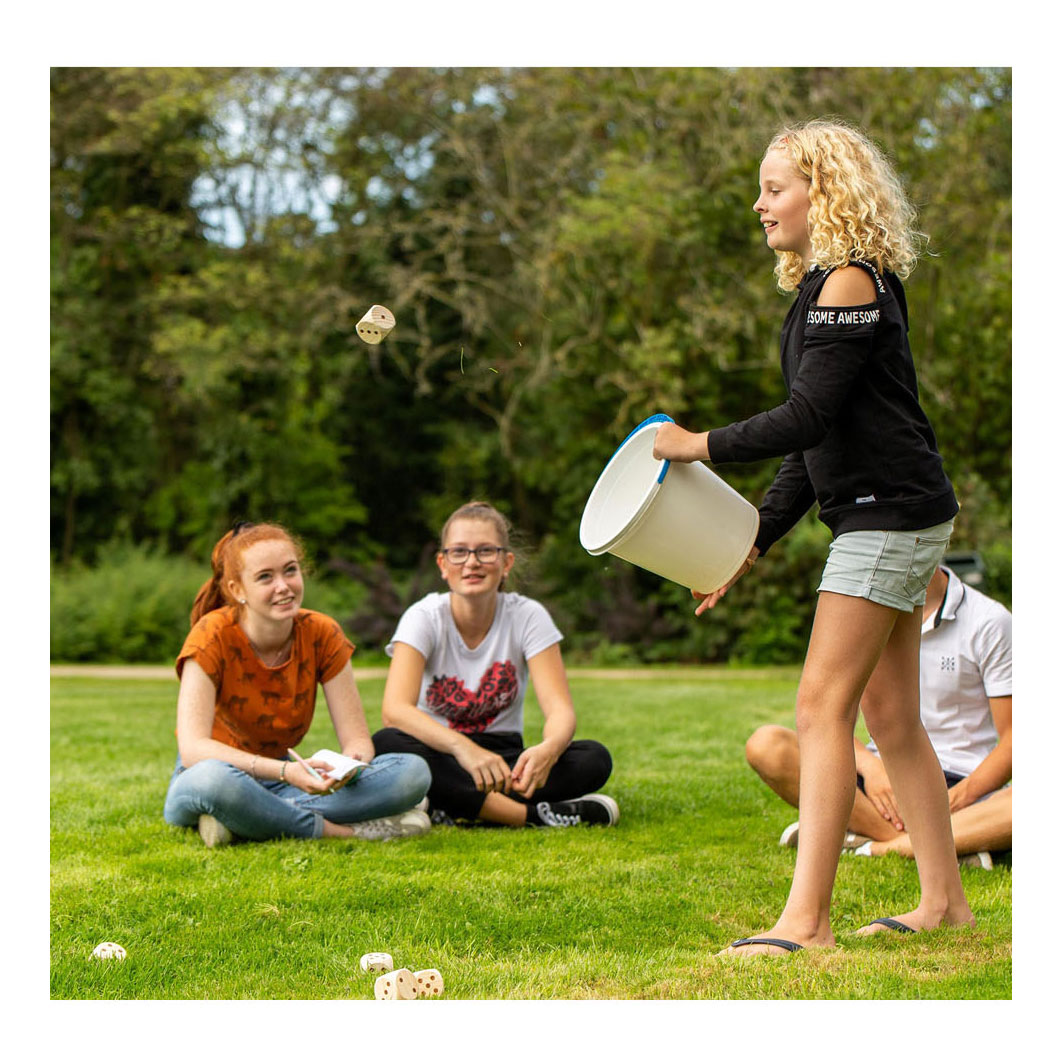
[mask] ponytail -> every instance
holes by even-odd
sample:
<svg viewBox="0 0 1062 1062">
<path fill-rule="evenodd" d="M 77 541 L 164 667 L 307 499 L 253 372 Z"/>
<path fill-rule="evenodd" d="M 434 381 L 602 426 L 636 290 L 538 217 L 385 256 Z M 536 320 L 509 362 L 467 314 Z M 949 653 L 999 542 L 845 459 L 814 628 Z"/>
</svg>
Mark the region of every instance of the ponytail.
<svg viewBox="0 0 1062 1062">
<path fill-rule="evenodd" d="M 194 626 L 202 616 L 229 603 L 224 585 L 225 565 L 225 549 L 241 528 L 238 524 L 237 528 L 226 533 L 215 546 L 211 554 L 212 576 L 201 587 L 195 599 L 190 616 L 190 625 Z"/>
</svg>

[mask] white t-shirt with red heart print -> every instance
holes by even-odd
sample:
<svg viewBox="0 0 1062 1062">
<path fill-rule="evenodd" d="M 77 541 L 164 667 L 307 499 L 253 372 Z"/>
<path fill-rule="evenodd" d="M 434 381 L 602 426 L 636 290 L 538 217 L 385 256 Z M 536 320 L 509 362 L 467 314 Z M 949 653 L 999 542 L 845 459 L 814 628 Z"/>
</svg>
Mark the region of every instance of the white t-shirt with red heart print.
<svg viewBox="0 0 1062 1062">
<path fill-rule="evenodd" d="M 396 641 L 409 645 L 425 656 L 425 668 L 418 703 L 420 709 L 441 724 L 463 733 L 500 732 L 523 733 L 523 707 L 528 675 L 527 660 L 563 639 L 547 610 L 535 600 L 513 592 L 500 592 L 493 623 L 484 640 L 474 649 L 469 649 L 456 628 L 450 606 L 450 593 L 431 593 L 406 610 L 386 651 L 391 657 Z"/>
</svg>

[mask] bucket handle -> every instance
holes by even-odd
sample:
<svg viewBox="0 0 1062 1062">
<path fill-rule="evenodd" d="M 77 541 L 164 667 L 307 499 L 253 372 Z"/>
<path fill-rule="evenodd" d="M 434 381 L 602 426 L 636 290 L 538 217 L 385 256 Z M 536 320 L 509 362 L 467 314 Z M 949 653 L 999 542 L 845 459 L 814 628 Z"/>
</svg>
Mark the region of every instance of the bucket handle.
<svg viewBox="0 0 1062 1062">
<path fill-rule="evenodd" d="M 625 438 L 616 449 L 606 465 L 606 469 L 611 462 L 631 437 L 650 424 L 667 422 L 674 423 L 673 418 L 663 413 L 650 416 L 637 425 Z M 663 482 L 670 466 L 670 460 L 664 459 L 656 482 L 659 484 Z"/>
</svg>

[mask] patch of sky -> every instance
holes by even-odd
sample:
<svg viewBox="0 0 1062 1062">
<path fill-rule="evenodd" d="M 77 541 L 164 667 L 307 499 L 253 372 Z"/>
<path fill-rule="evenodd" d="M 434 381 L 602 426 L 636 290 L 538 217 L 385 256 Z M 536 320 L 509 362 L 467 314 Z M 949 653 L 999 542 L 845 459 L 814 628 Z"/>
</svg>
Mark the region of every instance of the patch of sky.
<svg viewBox="0 0 1062 1062">
<path fill-rule="evenodd" d="M 274 79 L 258 78 L 247 83 L 247 91 L 227 101 L 215 116 L 220 131 L 208 169 L 193 182 L 191 203 L 203 221 L 208 238 L 234 248 L 252 240 L 270 217 L 293 213 L 308 216 L 322 234 L 338 228 L 333 211 L 343 192 L 343 179 L 337 174 L 318 170 L 319 161 L 327 159 L 334 147 L 335 133 L 351 124 L 355 115 L 350 104 L 326 89 L 312 87 L 304 71 L 278 71 Z"/>
</svg>

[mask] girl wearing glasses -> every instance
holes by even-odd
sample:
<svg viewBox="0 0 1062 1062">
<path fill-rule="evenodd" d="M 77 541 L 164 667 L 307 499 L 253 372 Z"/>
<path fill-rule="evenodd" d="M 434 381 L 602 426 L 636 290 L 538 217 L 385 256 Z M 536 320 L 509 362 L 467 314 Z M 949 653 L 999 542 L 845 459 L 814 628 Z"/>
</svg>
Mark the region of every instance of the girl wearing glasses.
<svg viewBox="0 0 1062 1062">
<path fill-rule="evenodd" d="M 384 728 L 372 736 L 377 751 L 419 754 L 430 764 L 432 778 L 428 796 L 434 821 L 479 820 L 506 826 L 564 827 L 579 825 L 614 825 L 620 814 L 615 800 L 597 792 L 612 772 L 609 750 L 594 740 L 573 740 L 576 719 L 559 646 L 562 636 L 543 605 L 520 594 L 501 590 L 516 558 L 509 545 L 509 526 L 504 516 L 487 503 L 472 501 L 456 510 L 443 527 L 436 562 L 449 591 L 427 595 L 405 612 L 387 649 L 391 662 L 382 705 Z M 523 704 L 529 676 L 545 718 L 541 742 L 524 748 Z"/>
</svg>

